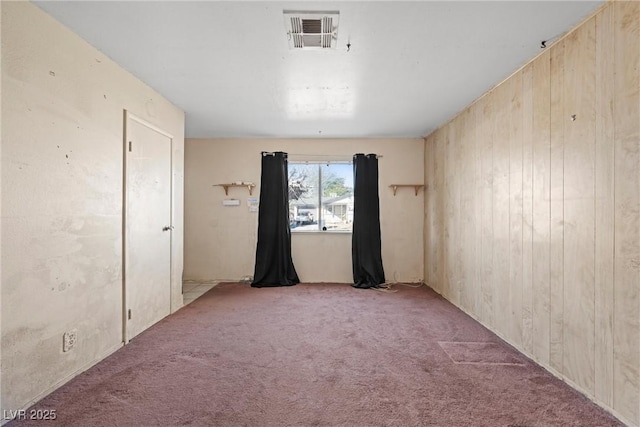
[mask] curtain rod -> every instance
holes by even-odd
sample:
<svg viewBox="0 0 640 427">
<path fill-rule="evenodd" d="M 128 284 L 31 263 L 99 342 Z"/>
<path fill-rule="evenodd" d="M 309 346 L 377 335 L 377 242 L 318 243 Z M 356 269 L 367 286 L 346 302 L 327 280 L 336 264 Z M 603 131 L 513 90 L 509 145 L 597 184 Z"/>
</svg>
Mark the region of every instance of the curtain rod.
<svg viewBox="0 0 640 427">
<path fill-rule="evenodd" d="M 347 155 L 327 154 L 314 154 L 294 153 L 284 153 L 291 156 L 308 157 L 343 157 Z M 275 156 L 276 152 L 262 152 L 262 156 Z M 380 159 L 384 156 L 382 155 L 376 155 L 376 158 Z"/>
<path fill-rule="evenodd" d="M 375 159 L 379 159 L 383 157 L 382 155 L 378 155 L 373 153 L 371 153 L 364 155 L 367 156 L 373 155 L 377 158 Z M 355 159 L 356 154 L 354 154 L 353 156 Z M 357 153 L 360 154 L 364 154 L 362 153 Z"/>
</svg>

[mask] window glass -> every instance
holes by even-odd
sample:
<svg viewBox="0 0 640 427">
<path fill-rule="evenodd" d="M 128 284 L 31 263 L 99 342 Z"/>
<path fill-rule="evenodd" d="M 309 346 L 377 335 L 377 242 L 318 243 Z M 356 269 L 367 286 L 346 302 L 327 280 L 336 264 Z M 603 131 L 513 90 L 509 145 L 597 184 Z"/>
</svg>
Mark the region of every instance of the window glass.
<svg viewBox="0 0 640 427">
<path fill-rule="evenodd" d="M 288 163 L 290 226 L 292 231 L 351 231 L 353 219 L 353 167 L 351 163 L 330 163 Z"/>
</svg>

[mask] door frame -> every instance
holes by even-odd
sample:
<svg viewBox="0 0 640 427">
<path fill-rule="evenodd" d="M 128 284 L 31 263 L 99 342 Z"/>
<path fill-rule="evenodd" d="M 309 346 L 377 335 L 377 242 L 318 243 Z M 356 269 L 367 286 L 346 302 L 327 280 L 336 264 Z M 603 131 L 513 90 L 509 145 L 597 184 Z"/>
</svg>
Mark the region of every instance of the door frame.
<svg viewBox="0 0 640 427">
<path fill-rule="evenodd" d="M 122 314 L 121 318 L 122 326 L 122 341 L 125 345 L 129 343 L 127 326 L 128 308 L 126 273 L 128 252 L 127 251 L 127 214 L 128 202 L 127 195 L 129 174 L 128 173 L 129 133 L 129 125 L 130 121 L 134 121 L 170 139 L 170 207 L 169 226 L 173 227 L 174 207 L 174 195 L 173 150 L 174 138 L 171 134 L 125 109 L 124 108 L 123 113 L 123 172 L 122 215 Z M 173 288 L 173 233 L 171 229 L 170 235 L 169 258 L 169 300 L 170 314 L 172 311 L 173 305 L 172 300 Z"/>
</svg>

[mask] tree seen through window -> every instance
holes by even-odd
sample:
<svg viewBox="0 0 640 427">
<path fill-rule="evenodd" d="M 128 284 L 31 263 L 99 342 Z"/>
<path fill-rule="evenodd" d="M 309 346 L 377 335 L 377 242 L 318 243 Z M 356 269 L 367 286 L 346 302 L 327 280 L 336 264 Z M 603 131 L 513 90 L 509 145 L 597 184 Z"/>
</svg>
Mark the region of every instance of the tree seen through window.
<svg viewBox="0 0 640 427">
<path fill-rule="evenodd" d="M 289 204 L 290 226 L 293 231 L 351 231 L 353 219 L 353 168 L 352 163 L 289 163 L 288 169 L 289 189 Z"/>
</svg>

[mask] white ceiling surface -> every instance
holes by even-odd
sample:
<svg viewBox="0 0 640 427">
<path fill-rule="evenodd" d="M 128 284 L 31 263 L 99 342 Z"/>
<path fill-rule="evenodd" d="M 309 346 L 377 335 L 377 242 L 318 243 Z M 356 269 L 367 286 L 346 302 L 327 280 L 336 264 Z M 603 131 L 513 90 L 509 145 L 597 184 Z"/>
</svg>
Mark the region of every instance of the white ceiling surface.
<svg viewBox="0 0 640 427">
<path fill-rule="evenodd" d="M 429 133 L 540 52 L 540 41 L 551 39 L 569 30 L 601 5 L 604 1 L 412 1 L 408 2 L 212 1 L 160 1 L 130 2 L 40 1 L 36 4 L 185 111 L 187 138 L 236 137 L 420 137 Z M 308 51 L 289 50 L 283 15 L 283 10 L 336 10 L 340 11 L 337 49 Z"/>
</svg>

